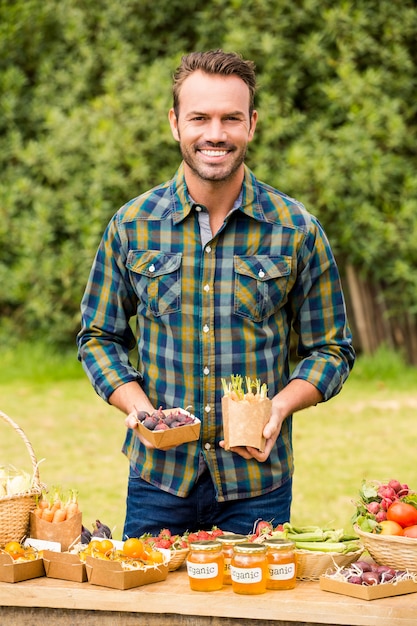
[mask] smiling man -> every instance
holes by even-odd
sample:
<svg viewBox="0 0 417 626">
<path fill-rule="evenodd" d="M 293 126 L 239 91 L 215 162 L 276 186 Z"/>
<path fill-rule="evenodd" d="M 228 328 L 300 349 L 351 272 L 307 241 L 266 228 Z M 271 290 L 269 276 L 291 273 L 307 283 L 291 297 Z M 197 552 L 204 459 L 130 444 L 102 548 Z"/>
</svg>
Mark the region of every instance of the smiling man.
<svg viewBox="0 0 417 626">
<path fill-rule="evenodd" d="M 123 450 L 130 464 L 124 537 L 137 537 L 146 532 L 156 534 L 165 526 L 175 533 L 217 527 L 239 533 L 249 533 L 256 519 L 261 518 L 279 523 L 290 520 L 293 468 L 292 413 L 334 397 L 341 389 L 353 365 L 355 357 L 336 263 L 322 227 L 302 204 L 257 179 L 245 164 L 246 149 L 254 136 L 258 115 L 254 107 L 256 80 L 253 63 L 235 54 L 217 50 L 186 55 L 173 78 L 173 107 L 168 114 L 173 137 L 179 144 L 183 160 L 174 178 L 126 203 L 111 219 L 100 244 L 81 305 L 82 325 L 78 338 L 79 357 L 98 394 L 125 414 L 127 430 Z M 264 430 L 266 441 L 264 452 L 248 447 L 224 450 L 221 407 L 222 379 L 237 373 L 266 383 L 272 403 L 272 415 Z M 137 430 L 136 411 L 190 406 L 202 422 L 200 440 L 163 451 L 155 449 Z M 291 373 L 289 363 L 291 328 L 298 336 L 299 361 Z M 137 345 L 138 364 L 130 363 L 129 353 Z M 130 318 L 136 318 L 136 335 L 131 331 Z"/>
</svg>

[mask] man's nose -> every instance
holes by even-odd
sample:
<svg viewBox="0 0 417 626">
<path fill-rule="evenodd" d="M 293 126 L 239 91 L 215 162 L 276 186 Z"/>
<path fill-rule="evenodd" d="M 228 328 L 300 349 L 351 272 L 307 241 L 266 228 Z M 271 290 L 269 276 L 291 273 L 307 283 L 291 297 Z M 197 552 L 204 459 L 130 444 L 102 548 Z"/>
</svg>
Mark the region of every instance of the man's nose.
<svg viewBox="0 0 417 626">
<path fill-rule="evenodd" d="M 213 143 L 223 142 L 226 141 L 227 133 L 222 120 L 210 120 L 206 127 L 205 132 L 205 139 Z"/>
</svg>

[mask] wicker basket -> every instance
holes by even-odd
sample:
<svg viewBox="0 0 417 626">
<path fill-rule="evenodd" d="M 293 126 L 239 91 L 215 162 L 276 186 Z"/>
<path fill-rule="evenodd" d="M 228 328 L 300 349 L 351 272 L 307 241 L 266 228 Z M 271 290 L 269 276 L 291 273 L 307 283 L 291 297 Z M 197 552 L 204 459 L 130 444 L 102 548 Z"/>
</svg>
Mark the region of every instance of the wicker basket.
<svg viewBox="0 0 417 626">
<path fill-rule="evenodd" d="M 38 464 L 32 447 L 25 434 L 19 426 L 10 418 L 4 413 L 0 411 L 0 418 L 15 430 L 25 444 L 33 466 L 33 476 L 32 489 L 24 493 L 0 497 L 0 547 L 4 547 L 5 544 L 10 541 L 20 541 L 29 533 L 30 512 L 36 507 L 36 499 L 42 493 L 42 488 L 39 477 Z"/>
<path fill-rule="evenodd" d="M 343 554 L 338 553 L 316 552 L 298 549 L 295 551 L 296 557 L 296 579 L 301 580 L 316 581 L 328 570 L 347 566 L 359 559 L 364 550 L 362 548 L 356 551 Z"/>
<path fill-rule="evenodd" d="M 410 572 L 417 573 L 417 539 L 402 536 L 384 535 L 370 533 L 362 531 L 359 527 L 355 526 L 355 531 L 365 548 L 373 559 L 377 564 L 388 566 L 400 570 L 409 570 Z"/>
<path fill-rule="evenodd" d="M 180 568 L 184 562 L 189 552 L 189 548 L 185 548 L 181 549 L 171 550 L 171 558 L 168 567 L 169 571 L 174 571 Z"/>
</svg>

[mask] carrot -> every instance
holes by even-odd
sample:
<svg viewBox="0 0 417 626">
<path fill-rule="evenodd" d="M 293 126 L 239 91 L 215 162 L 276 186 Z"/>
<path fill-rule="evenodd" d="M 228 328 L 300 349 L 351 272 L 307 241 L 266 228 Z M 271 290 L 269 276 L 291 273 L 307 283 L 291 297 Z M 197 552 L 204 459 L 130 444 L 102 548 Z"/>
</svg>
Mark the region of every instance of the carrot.
<svg viewBox="0 0 417 626">
<path fill-rule="evenodd" d="M 54 492 L 52 501 L 52 505 L 50 507 L 54 513 L 59 509 L 62 507 L 62 502 L 59 490 L 58 488 L 54 488 Z"/>
<path fill-rule="evenodd" d="M 67 519 L 69 519 L 73 517 L 79 513 L 79 509 L 77 495 L 77 493 L 74 489 L 71 493 L 71 496 L 69 501 L 66 506 L 67 515 Z"/>
<path fill-rule="evenodd" d="M 58 508 L 54 513 L 52 521 L 53 523 L 57 523 L 65 521 L 67 516 L 65 508 Z"/>
<path fill-rule="evenodd" d="M 54 513 L 61 509 L 62 505 L 61 501 L 59 500 L 55 500 L 50 508 L 53 512 Z"/>
<path fill-rule="evenodd" d="M 53 512 L 51 508 L 45 508 L 43 511 L 42 515 L 42 519 L 49 522 L 52 522 L 54 515 L 54 510 Z"/>
</svg>

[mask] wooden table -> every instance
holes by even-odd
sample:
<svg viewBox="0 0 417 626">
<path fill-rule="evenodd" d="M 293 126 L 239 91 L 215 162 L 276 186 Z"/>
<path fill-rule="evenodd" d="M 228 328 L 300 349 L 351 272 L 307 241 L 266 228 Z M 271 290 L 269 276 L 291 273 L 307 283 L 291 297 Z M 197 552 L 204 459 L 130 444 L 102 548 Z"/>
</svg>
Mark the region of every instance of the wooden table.
<svg viewBox="0 0 417 626">
<path fill-rule="evenodd" d="M 44 577 L 13 584 L 0 582 L 0 626 L 35 626 L 49 624 L 56 626 L 71 626 L 81 624 L 85 626 L 129 626 L 133 625 L 162 626 L 315 626 L 319 625 L 378 626 L 417 626 L 417 593 L 369 601 L 365 601 L 320 590 L 318 582 L 299 582 L 293 591 L 269 591 L 264 595 L 246 596 L 234 594 L 230 586 L 225 586 L 221 591 L 208 593 L 190 591 L 186 570 L 182 568 L 178 571 L 170 573 L 165 581 L 124 591 L 95 586 L 88 583 L 77 583 Z"/>
</svg>

